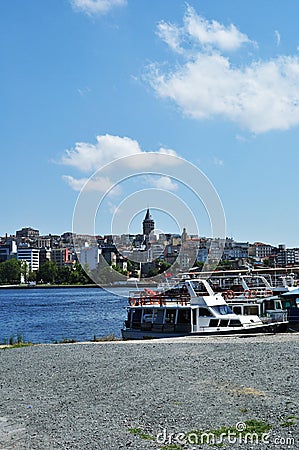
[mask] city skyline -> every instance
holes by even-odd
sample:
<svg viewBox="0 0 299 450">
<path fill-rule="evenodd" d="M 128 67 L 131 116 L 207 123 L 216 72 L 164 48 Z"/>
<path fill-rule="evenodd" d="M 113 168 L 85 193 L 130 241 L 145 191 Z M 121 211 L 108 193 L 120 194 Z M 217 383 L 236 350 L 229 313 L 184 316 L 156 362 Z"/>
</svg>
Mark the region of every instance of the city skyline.
<svg viewBox="0 0 299 450">
<path fill-rule="evenodd" d="M 38 226 L 43 234 L 72 231 L 72 218 L 79 191 L 92 174 L 115 159 L 130 155 L 167 154 L 183 158 L 198 167 L 207 177 L 220 197 L 226 218 L 226 234 L 238 241 L 263 242 L 278 245 L 284 242 L 289 248 L 298 246 L 299 213 L 294 206 L 294 196 L 299 187 L 298 171 L 299 105 L 298 2 L 290 0 L 288 6 L 268 1 L 235 2 L 231 0 L 221 4 L 215 0 L 191 1 L 167 0 L 150 2 L 129 0 L 85 2 L 81 0 L 53 0 L 49 2 L 11 0 L 3 2 L 0 20 L 2 37 L 0 51 L 3 68 L 0 74 L 2 125 L 2 161 L 1 188 L 3 193 L 0 235 L 11 234 L 23 226 Z M 200 235 L 212 235 L 207 211 L 179 180 L 164 175 L 167 167 L 156 167 L 156 173 L 139 176 L 115 186 L 110 192 L 111 180 L 107 177 L 98 179 L 94 187 L 103 193 L 111 192 L 103 201 L 104 215 L 96 226 L 104 234 L 111 234 L 111 222 L 118 207 L 138 189 L 152 189 L 167 191 L 181 199 L 195 215 Z M 179 228 L 173 218 L 157 209 L 157 222 L 162 231 L 177 232 Z M 133 233 L 137 231 L 138 216 L 148 207 L 155 212 L 150 192 L 144 210 L 137 211 L 130 224 Z"/>
<path fill-rule="evenodd" d="M 66 234 L 73 233 L 69 230 L 65 230 L 61 233 L 41 233 L 38 227 L 32 227 L 26 225 L 17 230 L 13 233 L 6 232 L 4 235 L 0 236 L 0 238 L 16 238 L 18 233 L 21 234 L 22 231 L 28 230 L 28 229 L 38 233 L 37 235 L 41 238 L 46 238 L 49 236 L 58 236 L 60 237 Z M 150 232 L 157 236 L 162 235 L 181 236 L 185 233 L 187 234 L 188 238 L 213 239 L 211 236 L 197 235 L 188 233 L 188 230 L 184 228 L 178 232 L 174 233 L 167 231 L 160 232 L 159 228 L 155 228 Z M 235 242 L 242 242 L 252 244 L 260 244 L 268 246 L 277 247 L 277 248 L 282 245 L 286 245 L 283 239 L 275 243 L 258 240 L 254 241 L 249 241 L 248 239 L 238 240 L 231 236 L 226 236 L 225 240 L 232 240 Z M 135 236 L 140 235 L 145 235 L 143 231 L 143 224 L 144 220 L 142 220 L 139 225 L 140 230 L 135 233 L 123 233 L 122 236 L 129 236 L 127 235 Z M 95 236 L 99 236 L 103 237 L 108 236 L 113 236 L 120 237 L 121 235 L 114 235 L 102 233 L 98 233 L 94 235 L 90 235 L 90 237 Z M 146 207 L 141 214 L 150 210 L 150 215 L 152 220 L 156 225 L 156 221 L 151 213 L 151 209 Z M 299 244 L 292 247 L 295 248 L 299 248 Z M 219 238 L 215 238 L 216 242 Z"/>
</svg>

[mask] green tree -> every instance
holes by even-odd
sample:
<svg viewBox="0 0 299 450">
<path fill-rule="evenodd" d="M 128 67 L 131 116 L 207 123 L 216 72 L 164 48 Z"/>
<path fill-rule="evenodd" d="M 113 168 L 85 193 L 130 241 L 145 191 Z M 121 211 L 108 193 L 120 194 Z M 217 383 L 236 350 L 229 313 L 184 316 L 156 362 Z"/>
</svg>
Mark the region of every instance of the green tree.
<svg viewBox="0 0 299 450">
<path fill-rule="evenodd" d="M 21 275 L 21 261 L 19 261 L 13 258 L 4 262 L 0 263 L 0 283 L 3 284 L 18 284 L 20 283 Z"/>
<path fill-rule="evenodd" d="M 156 263 L 156 264 L 158 268 L 158 273 L 161 273 L 159 274 L 166 272 L 171 266 L 171 264 L 165 261 L 161 261 L 157 260 Z"/>
<path fill-rule="evenodd" d="M 30 267 L 28 262 L 24 260 L 23 260 L 21 261 L 20 262 L 21 274 L 24 282 L 27 283 L 28 281 L 29 274 L 30 270 Z"/>
<path fill-rule="evenodd" d="M 92 281 L 86 273 L 85 271 L 79 262 L 76 262 L 72 271 L 71 272 L 71 278 L 70 280 L 72 284 L 84 284 L 93 283 Z"/>
<path fill-rule="evenodd" d="M 44 283 L 54 283 L 56 280 L 58 273 L 58 268 L 56 263 L 52 261 L 47 261 L 41 265 L 38 271 L 38 280 L 42 281 Z"/>
<path fill-rule="evenodd" d="M 61 284 L 70 284 L 71 282 L 72 272 L 72 268 L 68 266 L 62 266 L 58 271 L 57 282 Z"/>
<path fill-rule="evenodd" d="M 28 281 L 36 281 L 37 277 L 36 271 L 29 271 L 28 276 Z"/>
</svg>

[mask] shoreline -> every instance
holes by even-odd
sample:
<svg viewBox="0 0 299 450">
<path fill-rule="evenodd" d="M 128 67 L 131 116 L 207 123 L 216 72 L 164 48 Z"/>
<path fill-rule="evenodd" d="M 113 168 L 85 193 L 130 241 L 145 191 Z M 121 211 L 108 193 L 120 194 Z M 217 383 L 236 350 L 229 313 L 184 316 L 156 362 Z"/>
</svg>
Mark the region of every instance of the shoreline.
<svg viewBox="0 0 299 450">
<path fill-rule="evenodd" d="M 113 334 L 113 338 L 109 339 L 109 336 L 98 337 L 97 340 L 75 341 L 45 342 L 31 343 L 33 342 L 22 342 L 18 345 L 17 343 L 11 345 L 7 344 L 0 344 L 0 349 L 10 349 L 31 347 L 52 346 L 74 346 L 106 344 L 122 344 L 135 345 L 152 344 L 156 345 L 163 344 L 178 344 L 187 343 L 194 344 L 221 343 L 252 342 L 270 342 L 276 339 L 280 342 L 285 342 L 298 341 L 299 345 L 299 331 L 294 331 L 294 332 L 251 334 L 246 335 L 242 334 L 235 334 L 223 336 L 222 335 L 200 336 L 165 337 L 156 339 L 152 338 L 146 339 L 124 339 L 121 337 L 115 337 Z"/>
<path fill-rule="evenodd" d="M 137 289 L 135 285 L 127 284 L 122 285 L 104 284 L 100 286 L 96 284 L 89 284 L 55 285 L 51 284 L 47 285 L 43 285 L 29 286 L 25 284 L 23 285 L 0 285 L 0 290 L 19 289 L 31 290 L 34 289 L 55 289 L 78 288 L 98 288 L 100 289 L 111 288 L 115 289 L 120 288 Z M 145 283 L 141 282 L 143 283 L 138 283 L 138 288 L 151 287 L 156 286 L 149 283 Z"/>
<path fill-rule="evenodd" d="M 23 284 L 25 285 L 0 285 L 0 289 L 6 290 L 11 289 L 23 289 L 27 290 L 38 289 L 48 289 L 59 288 L 63 289 L 68 288 L 80 288 L 84 287 L 89 288 L 102 288 L 102 286 L 99 286 L 95 284 L 77 285 L 55 285 L 49 284 L 51 285 L 44 285 L 30 286 Z M 103 287 L 108 287 L 108 285 L 103 285 Z"/>
</svg>

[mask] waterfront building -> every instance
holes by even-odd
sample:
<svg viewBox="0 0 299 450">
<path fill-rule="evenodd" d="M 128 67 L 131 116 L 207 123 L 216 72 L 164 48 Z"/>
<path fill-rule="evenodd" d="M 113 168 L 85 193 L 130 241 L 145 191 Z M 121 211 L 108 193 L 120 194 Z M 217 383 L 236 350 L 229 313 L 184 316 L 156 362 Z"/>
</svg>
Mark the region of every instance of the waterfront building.
<svg viewBox="0 0 299 450">
<path fill-rule="evenodd" d="M 59 268 L 62 268 L 66 262 L 67 263 L 69 260 L 69 252 L 68 248 L 56 248 L 51 250 L 51 260 L 56 263 Z"/>
<path fill-rule="evenodd" d="M 250 256 L 257 259 L 257 260 L 262 261 L 263 259 L 268 257 L 274 253 L 275 253 L 276 249 L 273 245 L 266 244 L 259 242 L 255 242 L 254 244 L 250 245 L 249 250 L 249 256 Z"/>
<path fill-rule="evenodd" d="M 280 267 L 286 267 L 284 266 L 299 264 L 299 248 L 286 248 L 285 245 L 281 244 L 278 249 L 277 258 L 277 265 Z"/>
<path fill-rule="evenodd" d="M 181 251 L 178 259 L 180 270 L 186 271 L 189 270 L 190 266 L 193 265 L 193 261 L 190 260 L 190 253 L 187 251 Z M 191 263 L 192 261 L 192 265 Z"/>
<path fill-rule="evenodd" d="M 51 249 L 47 248 L 40 248 L 39 251 L 39 266 L 40 266 L 46 262 L 51 260 Z"/>
<path fill-rule="evenodd" d="M 13 240 L 6 240 L 6 242 L 0 245 L 0 262 L 1 262 L 5 261 L 14 257 L 16 257 L 17 253 L 17 246 L 15 241 Z"/>
<path fill-rule="evenodd" d="M 51 237 L 49 236 L 39 236 L 37 239 L 36 246 L 37 244 L 37 248 L 50 248 L 51 246 Z"/>
<path fill-rule="evenodd" d="M 39 235 L 39 230 L 34 229 L 30 227 L 24 227 L 20 230 L 17 230 L 16 233 L 16 238 L 20 240 L 23 238 L 25 238 L 36 239 Z"/>
<path fill-rule="evenodd" d="M 249 243 L 247 242 L 237 242 L 233 240 L 235 239 L 230 238 L 226 238 L 223 254 L 222 259 L 227 260 L 244 259 L 248 258 L 249 254 Z"/>
<path fill-rule="evenodd" d="M 87 246 L 89 247 L 84 247 L 80 249 L 79 258 L 79 260 L 83 268 L 87 268 L 91 270 L 94 270 L 98 268 L 99 261 L 100 255 L 103 252 L 97 246 L 93 247 Z M 111 259 L 111 255 L 110 253 L 110 257 Z"/>
<path fill-rule="evenodd" d="M 71 232 L 66 232 L 61 235 L 61 241 L 65 244 L 72 244 L 73 242 L 73 233 Z"/>
<path fill-rule="evenodd" d="M 19 246 L 17 250 L 17 258 L 18 260 L 27 262 L 31 271 L 37 271 L 39 268 L 39 249 L 34 248 L 27 246 L 23 245 L 25 246 Z"/>
</svg>

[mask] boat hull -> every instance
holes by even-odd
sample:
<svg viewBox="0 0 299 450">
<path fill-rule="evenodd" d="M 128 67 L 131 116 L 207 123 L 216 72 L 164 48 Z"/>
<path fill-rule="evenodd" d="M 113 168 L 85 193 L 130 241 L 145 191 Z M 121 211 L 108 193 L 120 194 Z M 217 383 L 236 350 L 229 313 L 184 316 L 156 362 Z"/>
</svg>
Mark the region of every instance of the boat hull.
<svg viewBox="0 0 299 450">
<path fill-rule="evenodd" d="M 227 328 L 219 329 L 209 329 L 208 327 L 206 331 L 188 333 L 184 332 L 160 332 L 147 330 L 127 329 L 121 329 L 123 339 L 126 340 L 155 339 L 167 338 L 184 337 L 196 337 L 221 336 L 248 335 L 262 334 L 271 333 L 280 333 L 288 331 L 288 322 L 274 322 L 276 323 L 267 324 L 251 327 L 238 327 L 231 329 Z"/>
</svg>

